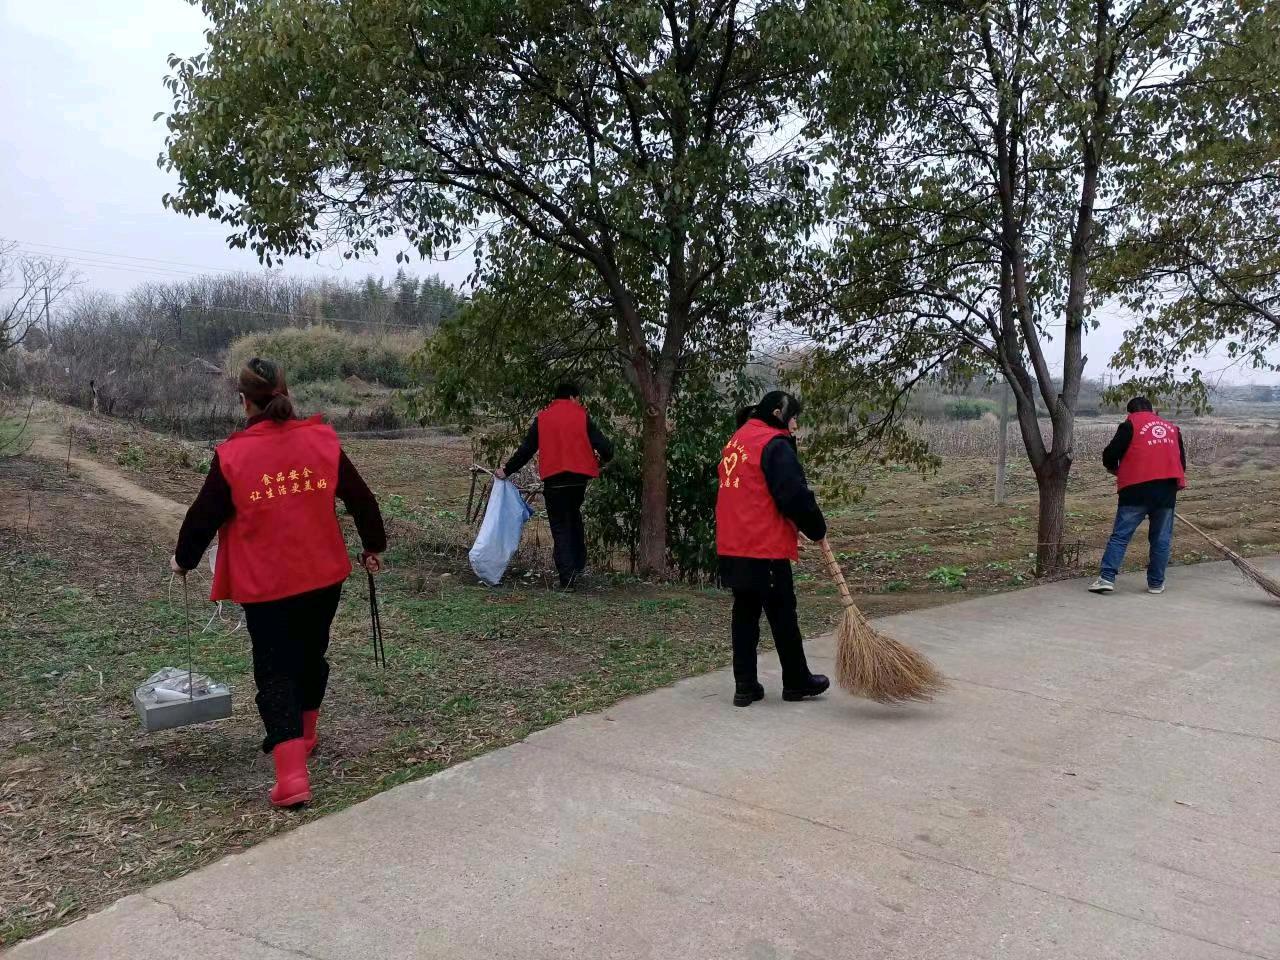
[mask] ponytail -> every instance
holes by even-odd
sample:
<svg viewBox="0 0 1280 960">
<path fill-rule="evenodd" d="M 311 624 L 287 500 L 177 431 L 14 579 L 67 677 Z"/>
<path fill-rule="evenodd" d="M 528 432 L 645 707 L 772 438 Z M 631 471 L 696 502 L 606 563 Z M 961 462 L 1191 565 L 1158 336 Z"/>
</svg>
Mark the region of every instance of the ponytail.
<svg viewBox="0 0 1280 960">
<path fill-rule="evenodd" d="M 799 399 L 789 392 L 778 390 L 767 392 L 756 405 L 740 409 L 737 414 L 738 426 L 741 427 L 748 419 L 755 418 L 770 422 L 776 421 L 785 427 L 791 420 L 799 415 L 803 408 Z M 780 410 L 780 415 L 774 412 Z"/>
<path fill-rule="evenodd" d="M 276 422 L 283 422 L 294 419 L 295 415 L 294 408 L 290 397 L 286 393 L 271 397 L 264 409 L 264 413 Z"/>
<path fill-rule="evenodd" d="M 273 361 L 255 357 L 248 361 L 238 378 L 239 391 L 274 422 L 283 422 L 294 419 L 295 413 L 288 389 L 283 368 Z"/>
</svg>

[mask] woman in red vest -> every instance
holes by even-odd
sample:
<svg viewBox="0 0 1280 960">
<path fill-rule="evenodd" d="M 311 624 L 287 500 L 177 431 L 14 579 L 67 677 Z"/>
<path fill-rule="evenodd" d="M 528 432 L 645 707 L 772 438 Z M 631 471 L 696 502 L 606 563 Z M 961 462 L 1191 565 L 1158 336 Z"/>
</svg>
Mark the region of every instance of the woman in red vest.
<svg viewBox="0 0 1280 960">
<path fill-rule="evenodd" d="M 802 405 L 790 394 L 776 390 L 739 415 L 739 427 L 722 452 L 716 513 L 716 534 L 720 581 L 733 592 L 732 641 L 735 687 L 734 706 L 745 707 L 765 697 L 757 678 L 757 657 L 762 611 L 769 621 L 782 669 L 783 700 L 796 701 L 823 693 L 829 686 L 828 677 L 809 673 L 798 618 L 791 563 L 798 557 L 799 532 L 814 542 L 826 537 L 826 522 L 805 477 L 797 455 L 794 433 Z"/>
<path fill-rule="evenodd" d="M 581 401 L 577 385 L 566 383 L 557 387 L 554 400 L 534 420 L 524 440 L 505 466 L 494 474 L 500 480 L 519 472 L 537 453 L 548 519 L 553 539 L 553 556 L 562 588 L 571 588 L 583 577 L 587 562 L 585 529 L 581 512 L 588 482 L 599 476 L 601 467 L 613 457 L 613 446 L 591 419 Z"/>
<path fill-rule="evenodd" d="M 1147 590 L 1152 594 L 1164 593 L 1166 571 L 1171 551 L 1177 492 L 1185 486 L 1186 457 L 1180 429 L 1156 415 L 1149 400 L 1139 395 L 1127 404 L 1128 416 L 1102 454 L 1104 467 L 1116 476 L 1119 502 L 1112 533 L 1102 559 L 1099 577 L 1089 588 L 1093 593 L 1112 593 L 1131 538 L 1143 520 L 1148 519 L 1150 551 L 1147 572 Z"/>
<path fill-rule="evenodd" d="M 294 806 L 312 799 L 306 760 L 316 746 L 318 718 L 330 671 L 325 655 L 343 583 L 352 569 L 334 502 L 340 497 L 355 522 L 364 548 L 362 563 L 371 572 L 380 572 L 386 537 L 377 501 L 341 448 L 336 432 L 319 417 L 296 419 L 282 367 L 268 360 L 253 358 L 239 374 L 239 388 L 248 422 L 218 447 L 202 490 L 185 517 L 171 564 L 179 576 L 196 567 L 216 533 L 218 542 L 211 599 L 242 603 L 252 644 L 258 709 L 267 733 L 262 748 L 273 755 L 277 779 L 269 797 L 276 806 Z"/>
</svg>

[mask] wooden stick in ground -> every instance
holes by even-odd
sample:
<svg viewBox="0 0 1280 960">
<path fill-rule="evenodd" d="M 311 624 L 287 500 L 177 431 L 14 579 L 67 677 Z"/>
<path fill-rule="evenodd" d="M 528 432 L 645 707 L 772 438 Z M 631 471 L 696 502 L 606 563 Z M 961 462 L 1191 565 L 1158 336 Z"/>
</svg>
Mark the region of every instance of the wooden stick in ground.
<svg viewBox="0 0 1280 960">
<path fill-rule="evenodd" d="M 931 700 L 946 685 L 943 676 L 928 659 L 905 645 L 880 633 L 871 626 L 856 605 L 829 542 L 824 539 L 821 544 L 827 567 L 839 591 L 844 610 L 836 635 L 836 681 L 849 693 L 884 703 Z"/>
<path fill-rule="evenodd" d="M 1176 518 L 1202 537 L 1238 568 L 1246 578 L 1274 597 L 1280 599 L 1280 584 L 1273 580 L 1235 551 L 1180 514 L 1175 514 Z"/>
</svg>

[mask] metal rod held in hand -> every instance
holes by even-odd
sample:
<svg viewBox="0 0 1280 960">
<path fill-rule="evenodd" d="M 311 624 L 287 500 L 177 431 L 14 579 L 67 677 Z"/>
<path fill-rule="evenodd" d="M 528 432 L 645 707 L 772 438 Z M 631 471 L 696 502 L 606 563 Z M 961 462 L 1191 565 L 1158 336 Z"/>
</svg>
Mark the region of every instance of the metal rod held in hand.
<svg viewBox="0 0 1280 960">
<path fill-rule="evenodd" d="M 386 668 L 386 657 L 376 593 L 376 587 L 373 573 L 366 568 L 368 584 L 371 619 L 371 630 L 375 664 Z"/>
<path fill-rule="evenodd" d="M 182 578 L 183 586 L 184 616 L 186 631 L 188 667 L 188 684 L 189 700 L 194 700 L 193 665 L 194 658 L 189 603 L 189 590 L 187 578 L 184 574 Z"/>
</svg>

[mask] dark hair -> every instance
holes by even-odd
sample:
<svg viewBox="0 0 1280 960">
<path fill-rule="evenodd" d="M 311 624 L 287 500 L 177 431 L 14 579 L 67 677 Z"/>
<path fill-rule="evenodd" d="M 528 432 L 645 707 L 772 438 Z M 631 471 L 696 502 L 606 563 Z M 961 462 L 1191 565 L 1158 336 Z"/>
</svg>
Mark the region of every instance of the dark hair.
<svg viewBox="0 0 1280 960">
<path fill-rule="evenodd" d="M 581 392 L 576 384 L 569 382 L 563 382 L 558 384 L 555 390 L 555 399 L 561 400 L 566 399 L 574 399 L 581 396 Z"/>
<path fill-rule="evenodd" d="M 254 357 L 244 367 L 238 376 L 238 387 L 241 394 L 275 422 L 283 422 L 295 418 L 294 409 L 290 398 L 283 368 L 273 361 Z"/>
<path fill-rule="evenodd" d="M 1149 412 L 1153 412 L 1154 410 L 1152 403 L 1147 397 L 1139 395 L 1133 398 L 1129 401 L 1126 408 L 1128 413 Z"/>
<path fill-rule="evenodd" d="M 802 412 L 803 406 L 799 399 L 786 391 L 776 390 L 765 394 L 757 404 L 739 409 L 736 415 L 737 426 L 741 427 L 749 419 L 754 418 L 770 421 L 780 419 L 783 426 L 787 426 L 791 420 Z M 773 413 L 777 410 L 781 410 L 781 417 L 776 419 Z"/>
</svg>

